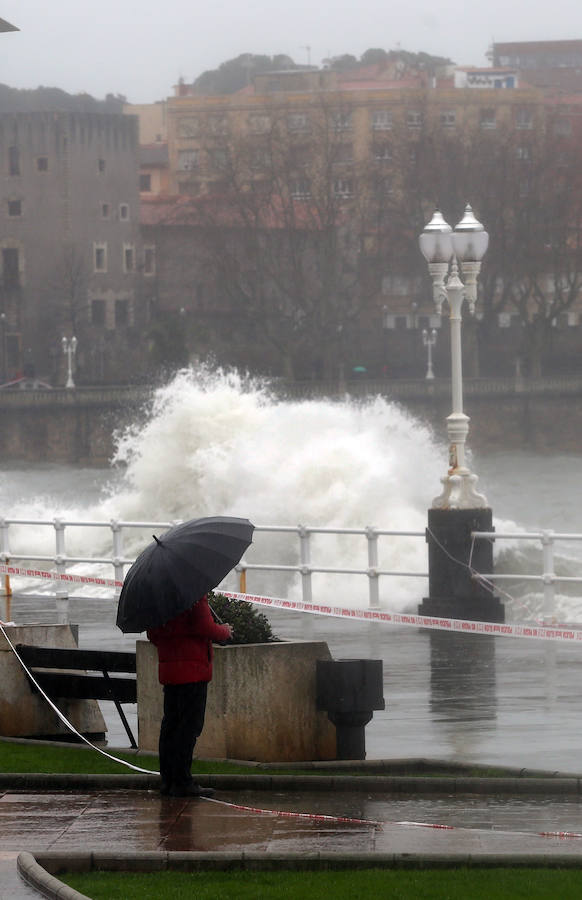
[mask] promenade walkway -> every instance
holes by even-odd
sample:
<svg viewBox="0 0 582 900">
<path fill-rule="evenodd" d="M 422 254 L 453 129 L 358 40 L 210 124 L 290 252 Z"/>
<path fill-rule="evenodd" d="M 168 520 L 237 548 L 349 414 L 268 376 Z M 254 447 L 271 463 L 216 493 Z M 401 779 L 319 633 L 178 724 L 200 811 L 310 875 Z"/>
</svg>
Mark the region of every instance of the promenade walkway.
<svg viewBox="0 0 582 900">
<path fill-rule="evenodd" d="M 537 794 L 539 779 L 518 781 L 522 789 L 503 795 L 494 793 L 492 780 L 475 779 L 475 789 L 492 788 L 490 793 L 458 794 L 451 778 L 451 792 L 407 793 L 382 790 L 380 779 L 358 778 L 359 789 L 339 790 L 329 778 L 329 789 L 305 790 L 303 779 L 294 790 L 293 777 L 274 783 L 271 790 L 255 790 L 250 776 L 247 790 L 239 778 L 237 789 L 217 789 L 216 801 L 160 797 L 156 790 L 122 788 L 124 776 L 114 778 L 107 789 L 107 777 L 101 777 L 101 789 L 58 790 L 58 776 L 42 790 L 21 788 L 15 775 L 14 787 L 5 789 L 7 776 L 3 776 L 0 796 L 0 898 L 38 897 L 16 872 L 16 858 L 21 851 L 30 851 L 43 862 L 63 856 L 78 865 L 112 867 L 128 866 L 135 857 L 157 869 L 167 865 L 167 853 L 208 854 L 221 853 L 240 860 L 255 853 L 288 866 L 290 855 L 367 859 L 373 864 L 385 864 L 401 857 L 446 858 L 459 864 L 494 859 L 500 864 L 526 858 L 533 864 L 582 864 L 582 837 L 572 836 L 582 833 L 582 802 L 577 779 L 552 779 L 556 787 Z M 313 818 L 262 814 L 258 810 L 308 814 Z M 569 836 L 550 836 L 555 831 Z"/>
</svg>

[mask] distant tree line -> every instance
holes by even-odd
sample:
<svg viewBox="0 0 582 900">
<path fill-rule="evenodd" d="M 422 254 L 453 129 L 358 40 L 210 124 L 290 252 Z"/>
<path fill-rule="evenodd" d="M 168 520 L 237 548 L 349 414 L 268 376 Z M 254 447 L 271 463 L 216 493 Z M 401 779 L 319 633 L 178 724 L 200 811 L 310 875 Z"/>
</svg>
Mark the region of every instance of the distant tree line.
<svg viewBox="0 0 582 900">
<path fill-rule="evenodd" d="M 86 93 L 70 94 L 60 88 L 40 86 L 34 89 L 17 89 L 4 84 L 0 84 L 0 113 L 20 112 L 21 113 L 51 111 L 87 112 L 106 113 L 122 113 L 124 103 L 128 102 L 122 94 L 107 94 L 104 100 L 98 100 Z"/>
<path fill-rule="evenodd" d="M 192 84 L 199 94 L 228 94 L 236 92 L 252 82 L 253 76 L 269 71 L 285 69 L 300 69 L 306 66 L 296 63 L 290 56 L 283 54 L 276 54 L 272 56 L 243 53 L 235 58 L 225 61 L 216 69 L 204 71 Z M 452 64 L 450 59 L 431 55 L 424 52 L 414 53 L 398 49 L 389 51 L 379 48 L 369 48 L 359 58 L 350 54 L 343 54 L 324 60 L 324 64 L 334 70 L 341 72 L 360 67 L 398 62 L 406 69 L 421 70 L 432 72 L 439 67 Z"/>
</svg>

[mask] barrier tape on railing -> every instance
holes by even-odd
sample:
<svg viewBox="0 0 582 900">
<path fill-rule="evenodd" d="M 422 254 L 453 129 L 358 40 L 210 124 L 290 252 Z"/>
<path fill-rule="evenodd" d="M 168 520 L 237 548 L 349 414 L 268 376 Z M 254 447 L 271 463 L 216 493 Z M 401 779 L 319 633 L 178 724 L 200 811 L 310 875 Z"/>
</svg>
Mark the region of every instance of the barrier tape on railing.
<svg viewBox="0 0 582 900">
<path fill-rule="evenodd" d="M 268 608 L 300 612 L 317 615 L 368 622 L 381 622 L 392 625 L 416 627 L 449 632 L 556 641 L 571 643 L 582 642 L 582 629 L 569 626 L 556 627 L 521 623 L 496 623 L 393 612 L 379 609 L 338 607 L 325 604 L 311 603 L 237 592 L 221 591 L 225 596 Z M 123 582 L 112 579 L 64 573 L 0 564 L 0 574 L 41 578 L 47 581 L 53 581 L 110 587 L 121 587 Z"/>
</svg>

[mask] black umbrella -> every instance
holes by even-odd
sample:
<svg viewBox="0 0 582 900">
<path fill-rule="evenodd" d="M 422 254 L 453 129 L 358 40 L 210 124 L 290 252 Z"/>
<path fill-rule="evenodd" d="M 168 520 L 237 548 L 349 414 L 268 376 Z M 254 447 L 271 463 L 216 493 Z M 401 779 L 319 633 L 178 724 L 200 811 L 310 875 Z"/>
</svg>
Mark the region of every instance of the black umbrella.
<svg viewBox="0 0 582 900">
<path fill-rule="evenodd" d="M 136 633 L 164 624 L 194 605 L 200 597 L 219 584 L 238 562 L 252 541 L 254 527 L 248 519 L 228 517 L 211 517 L 193 520 L 174 526 L 158 538 L 154 534 L 154 540 L 138 557 L 125 576 L 118 604 L 117 625 L 124 633 Z"/>
</svg>

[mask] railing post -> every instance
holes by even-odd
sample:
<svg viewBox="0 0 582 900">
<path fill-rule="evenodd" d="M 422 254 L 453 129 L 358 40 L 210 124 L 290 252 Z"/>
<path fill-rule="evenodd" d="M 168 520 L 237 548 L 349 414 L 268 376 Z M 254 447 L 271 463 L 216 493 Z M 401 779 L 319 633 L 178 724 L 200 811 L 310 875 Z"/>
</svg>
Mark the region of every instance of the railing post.
<svg viewBox="0 0 582 900">
<path fill-rule="evenodd" d="M 302 587 L 302 598 L 304 603 L 312 603 L 312 594 L 311 559 L 310 533 L 305 526 L 298 525 L 298 532 L 300 539 L 300 554 Z"/>
<path fill-rule="evenodd" d="M 124 577 L 124 564 L 120 561 L 124 558 L 123 535 L 122 528 L 117 520 L 111 520 L 113 552 L 114 557 L 112 561 L 113 563 L 115 580 L 119 581 L 123 581 Z"/>
<path fill-rule="evenodd" d="M 55 532 L 56 552 L 55 559 L 55 566 L 58 574 L 66 574 L 66 566 L 65 559 L 66 555 L 65 538 L 65 526 L 60 518 L 55 518 L 53 521 Z M 63 624 L 68 624 L 69 620 L 69 594 L 68 590 L 64 590 L 59 587 L 60 581 L 57 586 L 55 597 L 58 623 Z"/>
<path fill-rule="evenodd" d="M 543 617 L 545 621 L 553 617 L 555 612 L 554 553 L 554 539 L 552 530 L 544 530 L 541 539 L 542 544 L 543 564 L 544 604 Z"/>
<path fill-rule="evenodd" d="M 0 550 L 1 558 L 4 564 L 8 564 L 10 551 L 9 548 L 9 525 L 3 517 L 0 521 Z M 5 599 L 5 621 L 11 621 L 11 606 L 12 592 L 10 580 L 10 576 L 6 574 L 3 578 L 4 589 L 3 592 Z"/>
<path fill-rule="evenodd" d="M 379 607 L 379 576 L 377 572 L 378 562 L 378 535 L 376 531 L 373 527 L 368 526 L 366 529 L 366 536 L 368 544 L 368 568 L 369 590 L 369 604 L 370 608 Z"/>
</svg>

